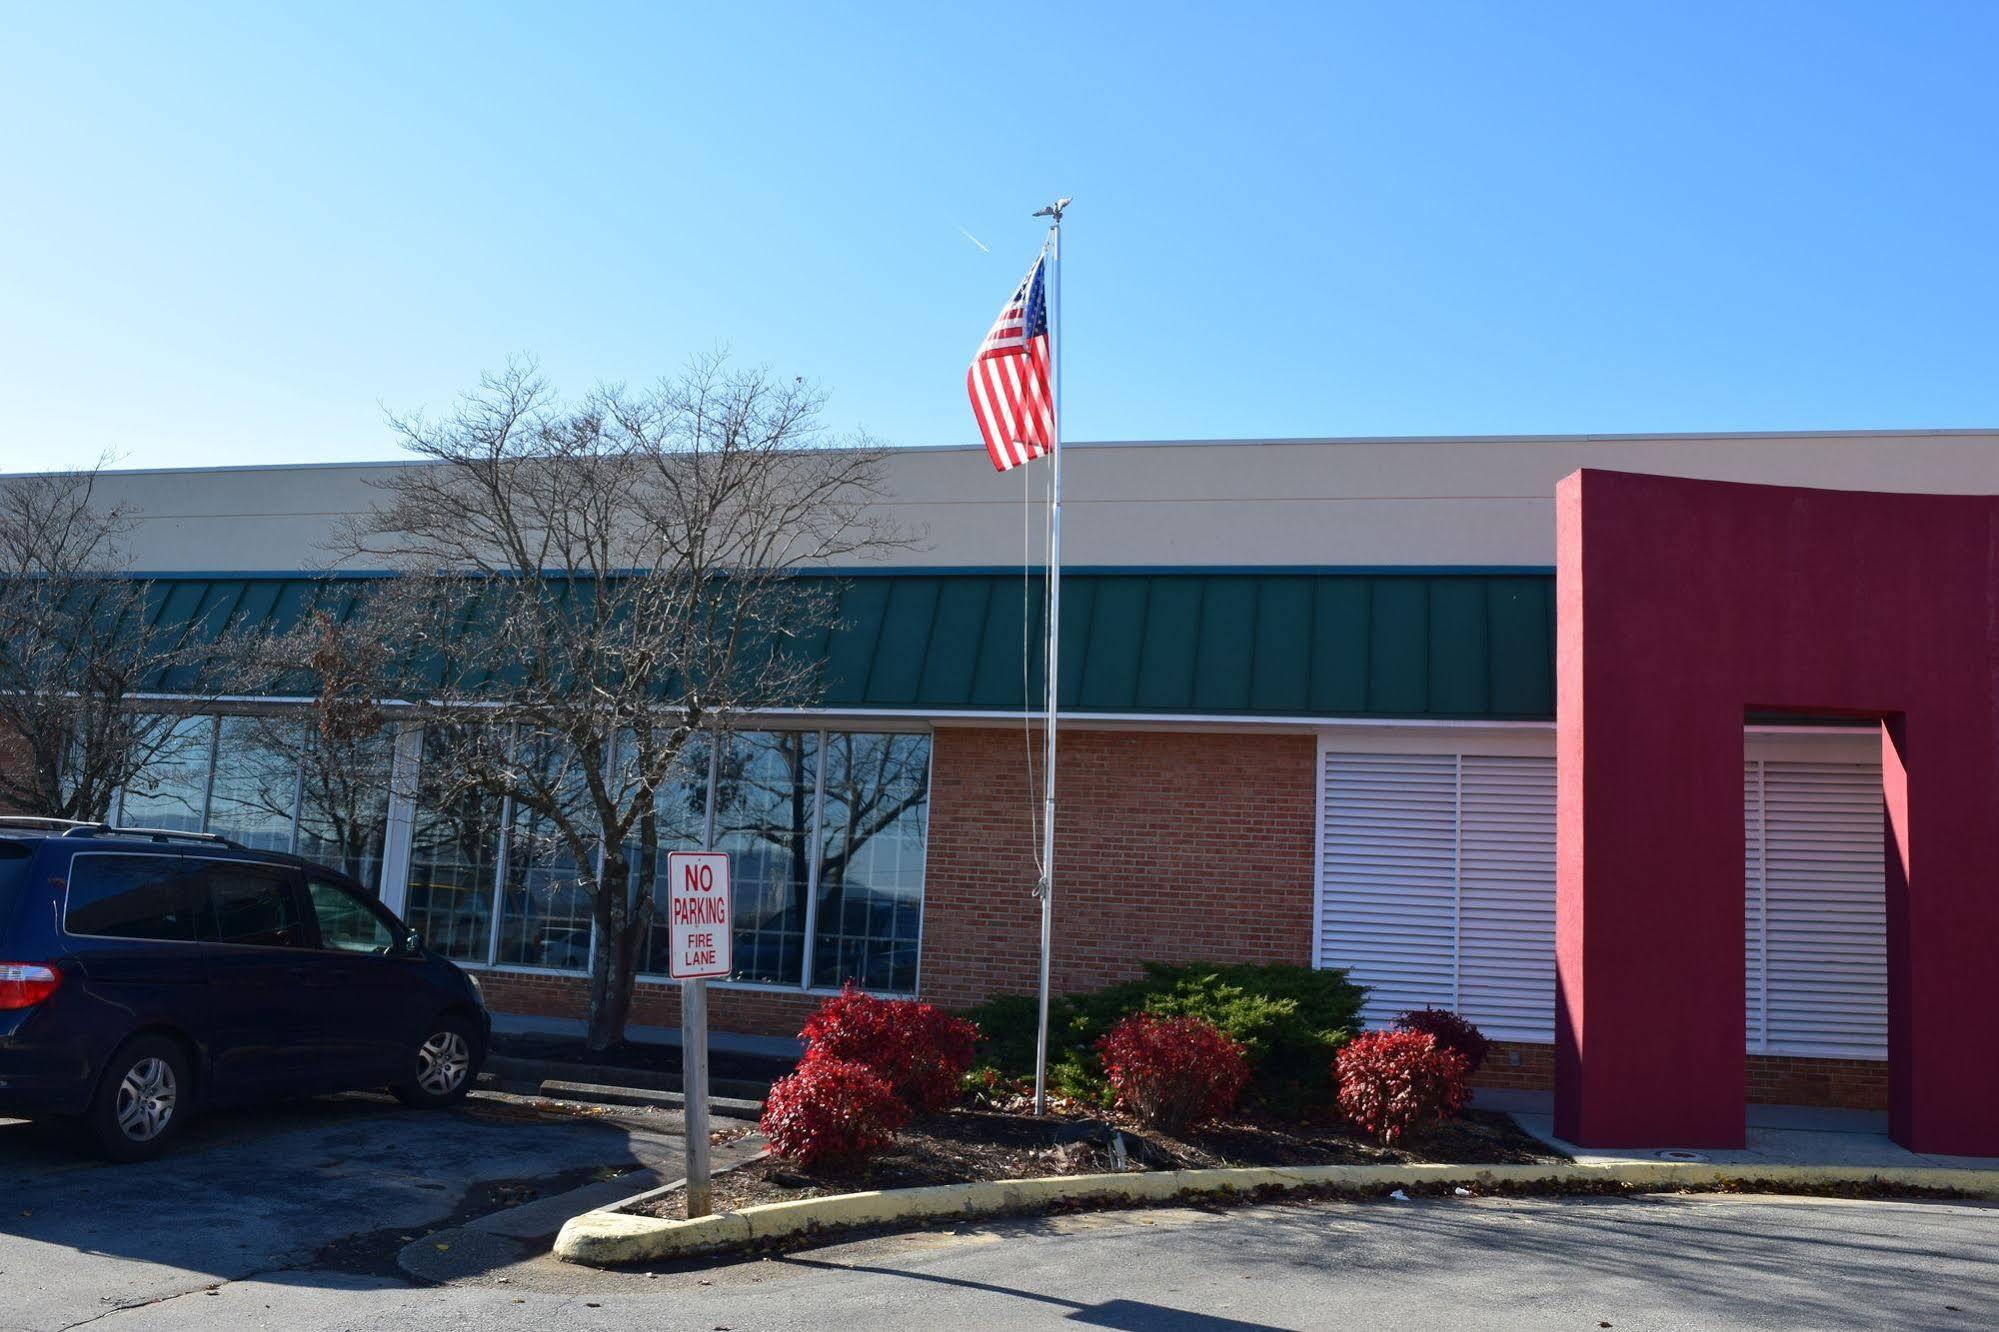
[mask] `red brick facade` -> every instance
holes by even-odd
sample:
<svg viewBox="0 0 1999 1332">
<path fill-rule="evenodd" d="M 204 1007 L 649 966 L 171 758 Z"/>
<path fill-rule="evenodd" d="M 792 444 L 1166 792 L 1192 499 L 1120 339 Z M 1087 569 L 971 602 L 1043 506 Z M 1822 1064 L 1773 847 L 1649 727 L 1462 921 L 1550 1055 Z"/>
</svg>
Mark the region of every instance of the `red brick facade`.
<svg viewBox="0 0 1999 1332">
<path fill-rule="evenodd" d="M 1057 993 L 1087 990 L 1134 977 L 1144 961 L 1227 960 L 1308 963 L 1311 951 L 1315 739 L 1303 734 L 1213 734 L 1064 730 L 1058 785 L 1056 938 L 1053 984 Z M 1019 729 L 938 728 L 935 735 L 920 982 L 922 997 L 946 1006 L 965 1006 L 995 994 L 1033 992 L 1038 967 L 1039 911 L 1031 895 L 1040 794 L 1026 773 L 1026 743 Z"/>
<path fill-rule="evenodd" d="M 1748 1101 L 1752 1103 L 1827 1106 L 1886 1111 L 1889 1107 L 1888 1063 L 1883 1060 L 1859 1060 L 1751 1054 L 1748 1058 Z"/>
<path fill-rule="evenodd" d="M 1550 1091 L 1553 1086 L 1553 1044 L 1509 1041 L 1493 1041 L 1490 1046 L 1486 1060 L 1472 1080 L 1474 1086 L 1509 1090 Z"/>
</svg>

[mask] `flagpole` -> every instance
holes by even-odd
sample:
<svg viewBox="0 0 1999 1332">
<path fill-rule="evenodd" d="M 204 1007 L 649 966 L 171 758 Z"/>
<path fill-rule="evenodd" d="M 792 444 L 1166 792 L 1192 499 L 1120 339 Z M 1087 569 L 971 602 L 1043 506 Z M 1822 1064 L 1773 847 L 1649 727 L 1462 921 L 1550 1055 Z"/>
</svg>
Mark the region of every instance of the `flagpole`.
<svg viewBox="0 0 1999 1332">
<path fill-rule="evenodd" d="M 1035 1114 L 1046 1114 L 1055 867 L 1056 770 L 1059 673 L 1061 562 L 1061 505 L 1063 472 L 1061 374 L 1063 352 L 1061 278 L 1061 223 L 1069 198 L 1062 198 L 1034 214 L 1051 218 L 1049 276 L 1051 340 L 1050 377 L 1054 411 L 1051 482 L 1050 486 L 1044 740 L 1045 744 L 1042 850 L 1040 953 L 1035 1084 Z"/>
</svg>

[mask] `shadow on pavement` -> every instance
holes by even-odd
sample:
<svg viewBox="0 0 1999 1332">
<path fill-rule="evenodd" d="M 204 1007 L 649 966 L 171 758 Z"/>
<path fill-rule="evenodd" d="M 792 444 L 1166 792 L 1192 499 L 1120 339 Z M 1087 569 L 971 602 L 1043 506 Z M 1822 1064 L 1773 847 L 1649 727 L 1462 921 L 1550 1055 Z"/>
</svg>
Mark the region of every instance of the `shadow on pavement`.
<svg viewBox="0 0 1999 1332">
<path fill-rule="evenodd" d="M 1283 1332 L 1270 1324 L 1253 1323 L 1131 1299 L 1112 1299 L 1091 1304 L 998 1284 L 911 1270 L 851 1263 L 834 1263 L 793 1256 L 782 1259 L 786 1264 L 835 1272 L 863 1272 L 925 1282 L 1032 1301 L 1068 1311 L 1065 1318 L 1078 1324 L 1127 1332 Z"/>
<path fill-rule="evenodd" d="M 289 1103 L 252 1112 L 203 1117 L 162 1159 L 121 1167 L 84 1158 L 50 1128 L 14 1121 L 0 1122 L 0 1305 L 95 1313 L 158 1288 L 198 1289 L 202 1284 L 280 1270 L 341 1285 L 354 1276 L 390 1278 L 396 1252 L 436 1226 L 675 1158 L 672 1142 L 613 1123 L 538 1114 L 523 1106 L 480 1097 L 445 1112 L 406 1109 L 384 1096 L 350 1095 Z"/>
</svg>

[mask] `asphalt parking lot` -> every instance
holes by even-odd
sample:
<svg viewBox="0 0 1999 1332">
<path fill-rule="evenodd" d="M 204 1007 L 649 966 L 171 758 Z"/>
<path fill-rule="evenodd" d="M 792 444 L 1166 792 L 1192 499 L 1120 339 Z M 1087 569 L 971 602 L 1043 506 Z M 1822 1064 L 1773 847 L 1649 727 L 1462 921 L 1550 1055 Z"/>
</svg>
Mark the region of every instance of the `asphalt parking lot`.
<svg viewBox="0 0 1999 1332">
<path fill-rule="evenodd" d="M 862 1239 L 721 1263 L 605 1273 L 564 1265 L 544 1255 L 437 1285 L 302 1265 L 80 1319 L 51 1305 L 37 1332 L 87 1320 L 115 1332 L 394 1332 L 445 1327 L 471 1332 L 623 1332 L 634 1327 L 676 1332 L 814 1332 L 826 1328 L 1118 1329 L 1122 1332 L 1262 1332 L 1267 1329 L 1491 1327 L 1631 1332 L 1709 1332 L 1713 1329 L 1970 1328 L 1993 1326 L 1999 1287 L 1990 1255 L 1999 1236 L 1999 1209 L 1972 1203 L 1653 1195 L 1636 1197 L 1434 1199 L 1262 1206 L 1223 1211 L 1177 1208 L 1011 1220 Z"/>
<path fill-rule="evenodd" d="M 545 1222 L 525 1205 L 580 1187 L 614 1195 L 679 1175 L 678 1116 L 643 1122 L 537 1110 L 526 1101 L 481 1093 L 451 1112 L 410 1111 L 383 1095 L 331 1097 L 197 1120 L 174 1150 L 154 1162 L 120 1167 L 92 1161 L 47 1127 L 0 1119 L 0 1329 L 45 1332 L 253 1276 L 299 1285 L 404 1284 L 396 1272 L 399 1253 L 463 1222 L 510 1207 L 524 1214 L 524 1240 Z M 567 1208 L 547 1208 L 550 1235 Z"/>
</svg>

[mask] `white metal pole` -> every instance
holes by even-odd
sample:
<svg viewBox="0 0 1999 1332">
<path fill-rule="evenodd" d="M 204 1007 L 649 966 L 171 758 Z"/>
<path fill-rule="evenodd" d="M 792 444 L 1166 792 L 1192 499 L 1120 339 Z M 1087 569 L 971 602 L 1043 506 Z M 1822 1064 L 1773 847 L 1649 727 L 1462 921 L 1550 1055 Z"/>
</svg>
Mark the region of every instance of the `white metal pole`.
<svg viewBox="0 0 1999 1332">
<path fill-rule="evenodd" d="M 1035 1114 L 1046 1113 L 1054 896 L 1057 733 L 1059 676 L 1061 503 L 1063 463 L 1062 436 L 1061 363 L 1063 353 L 1061 283 L 1061 221 L 1066 199 L 1050 206 L 1051 228 L 1048 283 L 1052 340 L 1050 364 L 1051 390 L 1055 408 L 1050 491 L 1045 699 L 1045 731 L 1040 960 L 1039 975 L 1035 1091 Z"/>
<path fill-rule="evenodd" d="M 712 1211 L 709 1111 L 709 1071 L 707 981 L 700 978 L 681 981 L 681 1015 L 685 1198 L 687 1219 L 706 1216 Z M 710 754 L 701 849 L 713 851 L 716 832 L 715 808 L 722 733 L 719 723 L 711 727 Z"/>
</svg>

